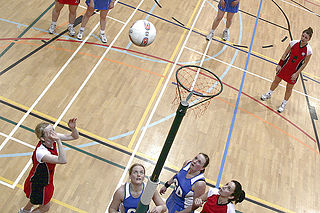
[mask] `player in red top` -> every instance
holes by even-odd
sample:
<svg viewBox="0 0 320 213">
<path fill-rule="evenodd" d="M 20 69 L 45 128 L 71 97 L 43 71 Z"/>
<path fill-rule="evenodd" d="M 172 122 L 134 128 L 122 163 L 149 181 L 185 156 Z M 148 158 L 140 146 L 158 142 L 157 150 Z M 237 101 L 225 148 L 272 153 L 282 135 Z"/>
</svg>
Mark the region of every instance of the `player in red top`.
<svg viewBox="0 0 320 213">
<path fill-rule="evenodd" d="M 203 202 L 206 202 L 203 207 L 202 211 L 200 212 L 205 213 L 235 213 L 235 207 L 232 201 L 235 201 L 235 204 L 239 203 L 243 201 L 245 197 L 245 193 L 242 189 L 242 188 L 241 184 L 237 181 L 233 180 L 228 183 L 219 189 L 215 188 L 210 188 L 209 191 L 204 194 L 198 198 L 195 199 L 192 207 L 192 211 L 201 206 L 202 206 Z"/>
<path fill-rule="evenodd" d="M 66 154 L 62 146 L 61 140 L 67 141 L 72 140 L 79 138 L 79 134 L 76 128 L 76 118 L 74 118 L 69 120 L 68 125 L 71 130 L 71 134 L 64 134 L 56 133 L 52 125 L 48 123 L 41 123 L 37 125 L 35 129 L 35 133 L 40 140 L 37 145 L 34 151 L 32 156 L 33 166 L 28 176 L 25 181 L 24 186 L 24 190 L 29 201 L 24 208 L 19 209 L 19 213 L 28 213 L 32 212 L 37 213 L 47 212 L 50 207 L 50 201 L 52 197 L 54 189 L 53 180 L 54 172 L 56 164 L 63 164 L 67 163 Z M 32 210 L 33 205 L 38 205 L 40 206 Z"/>
<path fill-rule="evenodd" d="M 277 111 L 280 113 L 283 112 L 287 102 L 291 96 L 293 87 L 297 80 L 300 73 L 306 66 L 311 58 L 312 52 L 311 46 L 308 43 L 312 36 L 313 32 L 312 28 L 310 26 L 308 29 L 304 30 L 301 36 L 301 40 L 295 40 L 291 41 L 281 58 L 276 69 L 277 73 L 273 82 L 272 83 L 269 91 L 261 96 L 261 100 L 266 100 L 270 98 L 273 92 L 277 87 L 282 80 L 286 81 L 287 83 L 284 99 Z"/>
</svg>

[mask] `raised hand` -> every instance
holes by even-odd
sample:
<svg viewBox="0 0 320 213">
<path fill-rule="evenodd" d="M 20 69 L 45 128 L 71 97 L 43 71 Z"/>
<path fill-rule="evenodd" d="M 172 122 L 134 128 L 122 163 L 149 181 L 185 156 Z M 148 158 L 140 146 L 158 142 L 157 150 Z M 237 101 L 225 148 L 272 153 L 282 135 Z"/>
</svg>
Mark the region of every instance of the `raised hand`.
<svg viewBox="0 0 320 213">
<path fill-rule="evenodd" d="M 72 129 L 76 128 L 76 124 L 77 118 L 73 118 L 69 120 L 68 125 L 70 129 Z"/>
</svg>

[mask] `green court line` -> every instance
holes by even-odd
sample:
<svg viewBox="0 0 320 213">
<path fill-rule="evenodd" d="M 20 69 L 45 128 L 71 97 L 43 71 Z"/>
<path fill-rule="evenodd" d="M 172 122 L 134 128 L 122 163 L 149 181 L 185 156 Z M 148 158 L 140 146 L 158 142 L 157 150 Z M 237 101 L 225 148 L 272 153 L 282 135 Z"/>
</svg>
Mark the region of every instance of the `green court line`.
<svg viewBox="0 0 320 213">
<path fill-rule="evenodd" d="M 40 19 L 45 14 L 54 6 L 55 2 L 53 2 L 50 6 L 31 23 L 17 38 L 21 38 L 25 33 L 29 31 L 29 29 L 35 25 L 35 23 L 37 23 Z M 16 42 L 11 42 L 9 46 L 0 53 L 0 59 L 15 43 Z"/>
<path fill-rule="evenodd" d="M 17 123 L 10 120 L 1 116 L 0 115 L 0 119 L 12 124 L 17 125 Z M 25 129 L 29 131 L 34 132 L 34 130 L 28 127 L 21 125 L 21 128 Z"/>
</svg>

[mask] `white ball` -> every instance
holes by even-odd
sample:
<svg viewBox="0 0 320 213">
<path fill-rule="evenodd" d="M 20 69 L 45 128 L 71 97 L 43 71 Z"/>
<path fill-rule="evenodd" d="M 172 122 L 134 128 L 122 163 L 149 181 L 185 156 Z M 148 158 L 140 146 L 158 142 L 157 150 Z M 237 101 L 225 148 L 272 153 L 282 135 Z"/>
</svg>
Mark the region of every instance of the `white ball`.
<svg viewBox="0 0 320 213">
<path fill-rule="evenodd" d="M 146 20 L 137 20 L 130 28 L 129 33 L 129 37 L 130 39 L 135 45 L 140 46 L 147 46 L 151 44 L 155 39 L 156 35 L 156 30 L 153 24 L 150 22 Z"/>
</svg>

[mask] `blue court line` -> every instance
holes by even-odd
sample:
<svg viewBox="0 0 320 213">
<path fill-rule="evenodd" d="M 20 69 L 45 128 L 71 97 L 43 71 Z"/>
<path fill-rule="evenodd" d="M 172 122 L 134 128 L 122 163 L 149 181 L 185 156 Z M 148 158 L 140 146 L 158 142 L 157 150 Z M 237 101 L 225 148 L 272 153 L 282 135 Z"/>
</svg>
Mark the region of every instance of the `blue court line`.
<svg viewBox="0 0 320 213">
<path fill-rule="evenodd" d="M 176 113 L 173 113 L 161 119 L 150 124 L 149 125 L 147 128 L 149 128 L 157 125 L 170 119 L 175 116 Z M 224 72 L 221 76 L 220 79 L 223 79 L 224 77 L 228 72 L 235 60 L 238 54 L 239 50 L 236 50 L 236 51 L 230 63 Z M 0 158 L 9 157 L 15 157 L 32 155 L 31 151 L 27 153 L 5 154 L 1 155 L 0 154 Z M 134 132 L 135 131 L 131 131 L 109 138 L 107 139 L 113 141 L 133 134 Z M 240 21 L 240 33 L 238 43 L 240 43 L 242 39 L 242 29 L 243 31 L 242 24 L 242 18 L 241 13 L 239 13 Z M 79 145 L 78 145 L 75 147 L 82 148 L 95 145 L 99 143 L 95 142 L 90 142 L 90 143 Z M 223 49 L 221 49 L 218 53 L 213 56 L 211 57 L 213 57 L 217 56 L 223 52 L 226 46 L 226 44 Z M 127 51 L 113 49 L 119 52 L 129 54 Z M 133 56 L 138 57 L 140 57 L 133 54 L 132 55 Z M 66 148 L 64 149 L 68 150 L 71 148 Z M 141 57 L 142 59 L 146 59 L 147 58 Z M 168 62 L 164 62 L 162 63 L 166 63 Z M 142 128 L 142 129 L 143 130 L 145 127 Z"/>
<path fill-rule="evenodd" d="M 49 9 L 54 6 L 55 2 L 54 2 L 43 12 L 41 12 L 43 13 L 39 15 L 41 16 L 39 16 L 25 29 L 20 35 L 19 34 L 17 38 L 21 38 L 30 28 L 32 28 L 33 25 L 40 20 L 40 19 L 44 14 L 48 12 Z M 14 42 L 13 42 L 6 48 L 0 53 L 0 58 L 16 43 Z M 20 26 L 22 25 L 18 25 L 18 29 Z"/>
<path fill-rule="evenodd" d="M 223 171 L 229 146 L 230 145 L 230 141 L 233 130 L 234 125 L 237 112 L 239 104 L 242 91 L 246 74 L 246 71 L 248 66 L 249 60 L 251 53 L 252 48 L 256 30 L 260 14 L 262 4 L 263 0 L 261 0 L 259 6 L 258 14 L 257 15 L 254 29 L 250 45 L 246 62 L 243 75 L 242 78 L 240 87 L 236 103 L 232 120 L 230 128 L 228 135 L 228 137 L 225 148 L 222 160 L 220 167 L 218 178 L 216 184 L 216 188 L 219 188 Z"/>
</svg>

